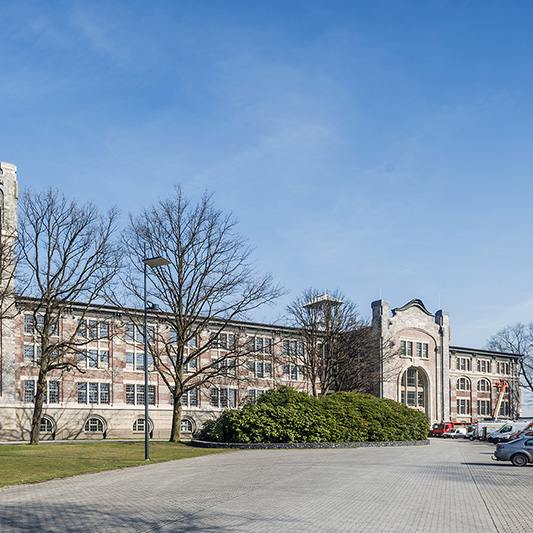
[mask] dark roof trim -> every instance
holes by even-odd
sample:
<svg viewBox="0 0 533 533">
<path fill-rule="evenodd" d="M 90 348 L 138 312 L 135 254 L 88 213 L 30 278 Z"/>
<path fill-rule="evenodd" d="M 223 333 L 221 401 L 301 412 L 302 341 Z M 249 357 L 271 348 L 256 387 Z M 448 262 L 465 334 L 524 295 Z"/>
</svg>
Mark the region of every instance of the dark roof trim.
<svg viewBox="0 0 533 533">
<path fill-rule="evenodd" d="M 517 354 L 505 352 L 501 352 L 481 349 L 470 348 L 464 347 L 450 346 L 450 353 L 454 352 L 459 352 L 464 354 L 473 355 L 499 356 L 514 358 L 518 358 L 523 356 L 523 354 Z"/>
</svg>

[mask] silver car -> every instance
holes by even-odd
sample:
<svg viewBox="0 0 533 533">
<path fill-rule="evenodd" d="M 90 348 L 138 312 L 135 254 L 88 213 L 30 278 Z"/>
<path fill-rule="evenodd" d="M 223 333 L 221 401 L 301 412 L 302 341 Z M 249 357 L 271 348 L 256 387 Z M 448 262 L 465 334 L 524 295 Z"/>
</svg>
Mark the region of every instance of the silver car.
<svg viewBox="0 0 533 533">
<path fill-rule="evenodd" d="M 492 459 L 502 461 L 510 460 L 514 466 L 524 466 L 533 461 L 533 438 L 528 437 L 515 440 L 510 442 L 498 444 Z"/>
</svg>

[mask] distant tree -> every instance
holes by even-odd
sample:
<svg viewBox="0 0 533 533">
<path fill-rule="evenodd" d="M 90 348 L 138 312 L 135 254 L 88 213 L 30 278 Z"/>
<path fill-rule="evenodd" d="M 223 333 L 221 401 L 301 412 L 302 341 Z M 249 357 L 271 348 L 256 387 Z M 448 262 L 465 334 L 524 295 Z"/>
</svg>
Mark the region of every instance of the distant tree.
<svg viewBox="0 0 533 533">
<path fill-rule="evenodd" d="M 487 348 L 491 350 L 523 355 L 519 359 L 520 370 L 522 379 L 521 386 L 528 391 L 533 392 L 533 353 L 532 349 L 533 341 L 533 322 L 527 324 L 519 323 L 505 327 L 489 338 L 487 342 Z"/>
<path fill-rule="evenodd" d="M 296 359 L 311 387 L 311 391 L 314 396 L 323 395 L 332 390 L 351 390 L 364 391 L 372 388 L 372 369 L 376 367 L 378 354 L 372 330 L 360 315 L 356 304 L 349 300 L 339 291 L 329 294 L 310 287 L 294 300 L 287 308 L 290 324 L 297 329 L 303 342 L 303 349 L 291 354 Z"/>
<path fill-rule="evenodd" d="M 113 240 L 117 214 L 115 209 L 103 216 L 91 203 L 81 205 L 50 189 L 42 192 L 25 192 L 20 200 L 18 234 L 16 246 L 20 297 L 19 302 L 24 312 L 32 316 L 32 326 L 37 338 L 41 353 L 35 362 L 39 370 L 35 391 L 30 444 L 38 444 L 43 404 L 47 390 L 47 375 L 54 370 L 80 369 L 77 356 L 88 341 L 79 335 L 80 329 L 85 327 L 84 319 L 91 308 L 105 301 L 105 292 L 120 267 L 121 255 Z M 60 317 L 74 307 L 79 318 L 76 328 L 60 331 Z"/>
<path fill-rule="evenodd" d="M 169 265 L 149 268 L 147 274 L 149 279 L 148 292 L 149 299 L 160 304 L 161 311 L 151 310 L 151 315 L 161 324 L 168 325 L 168 334 L 159 334 L 149 348 L 156 369 L 173 397 L 173 413 L 170 442 L 179 442 L 182 410 L 182 396 L 220 377 L 237 375 L 249 351 L 228 328 L 231 321 L 244 318 L 251 311 L 262 305 L 271 303 L 284 292 L 273 280 L 272 276 L 259 274 L 251 262 L 251 250 L 246 241 L 236 230 L 236 221 L 232 215 L 226 215 L 214 208 L 211 196 L 205 193 L 198 203 L 193 204 L 184 195 L 180 187 L 176 187 L 172 196 L 145 210 L 138 216 L 132 216 L 125 238 L 125 246 L 132 266 L 126 285 L 137 299 L 142 298 L 139 276 L 142 272 L 144 258 L 161 256 L 170 261 Z M 220 356 L 213 360 L 200 357 L 213 347 L 221 347 Z M 205 331 L 210 331 L 210 337 L 201 336 Z"/>
</svg>

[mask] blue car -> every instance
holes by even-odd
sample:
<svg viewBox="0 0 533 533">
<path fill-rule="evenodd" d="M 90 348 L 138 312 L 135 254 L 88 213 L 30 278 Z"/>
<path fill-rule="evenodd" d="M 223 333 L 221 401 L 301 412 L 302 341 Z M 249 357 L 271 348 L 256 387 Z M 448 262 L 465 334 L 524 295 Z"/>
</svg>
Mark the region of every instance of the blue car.
<svg viewBox="0 0 533 533">
<path fill-rule="evenodd" d="M 497 444 L 493 459 L 500 461 L 511 461 L 514 466 L 524 466 L 533 461 L 533 438 L 527 437 L 505 443 Z"/>
</svg>

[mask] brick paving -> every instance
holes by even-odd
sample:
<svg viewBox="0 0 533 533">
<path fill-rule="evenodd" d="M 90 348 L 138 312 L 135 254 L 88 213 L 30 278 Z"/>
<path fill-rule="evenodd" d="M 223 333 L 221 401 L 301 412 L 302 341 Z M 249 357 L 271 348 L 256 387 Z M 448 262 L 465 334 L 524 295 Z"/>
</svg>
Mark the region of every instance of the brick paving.
<svg viewBox="0 0 533 533">
<path fill-rule="evenodd" d="M 132 531 L 193 532 L 284 532 L 291 531 L 350 532 L 531 532 L 533 528 L 533 465 L 520 468 L 490 460 L 494 445 L 464 441 L 432 440 L 431 445 L 420 447 L 313 450 L 260 450 L 242 451 L 74 477 L 37 484 L 0 488 L 0 529 L 1 533 L 16 532 Z"/>
</svg>

